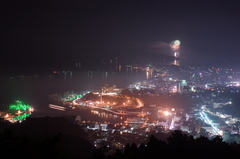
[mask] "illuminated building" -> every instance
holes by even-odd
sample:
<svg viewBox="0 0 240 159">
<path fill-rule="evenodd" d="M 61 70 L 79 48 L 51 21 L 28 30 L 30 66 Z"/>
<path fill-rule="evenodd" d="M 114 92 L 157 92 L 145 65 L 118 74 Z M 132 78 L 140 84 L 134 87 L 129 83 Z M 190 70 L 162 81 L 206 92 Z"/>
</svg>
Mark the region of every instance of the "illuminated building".
<svg viewBox="0 0 240 159">
<path fill-rule="evenodd" d="M 111 86 L 113 87 L 108 87 L 108 85 L 107 85 L 103 87 L 102 88 L 102 95 L 118 95 L 122 92 L 123 88 L 117 88 L 116 85 Z"/>
</svg>

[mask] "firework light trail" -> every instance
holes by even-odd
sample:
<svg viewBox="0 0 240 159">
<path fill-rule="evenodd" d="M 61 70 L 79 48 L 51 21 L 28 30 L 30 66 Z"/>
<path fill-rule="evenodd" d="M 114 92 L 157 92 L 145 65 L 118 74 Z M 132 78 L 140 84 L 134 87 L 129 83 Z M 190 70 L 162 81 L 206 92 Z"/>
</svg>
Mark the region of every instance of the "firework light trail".
<svg viewBox="0 0 240 159">
<path fill-rule="evenodd" d="M 179 51 L 181 42 L 178 40 L 174 40 L 176 41 L 172 41 L 170 45 L 171 48 L 174 52 L 174 56 L 175 58 L 179 58 Z"/>
</svg>

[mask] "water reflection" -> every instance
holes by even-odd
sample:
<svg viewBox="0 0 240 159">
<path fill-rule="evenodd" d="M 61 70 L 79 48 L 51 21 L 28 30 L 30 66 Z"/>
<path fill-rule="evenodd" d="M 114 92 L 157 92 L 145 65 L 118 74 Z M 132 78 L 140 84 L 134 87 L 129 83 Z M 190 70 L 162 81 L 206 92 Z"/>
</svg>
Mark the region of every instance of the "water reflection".
<svg viewBox="0 0 240 159">
<path fill-rule="evenodd" d="M 153 76 L 153 72 L 151 71 L 146 71 L 146 79 L 152 78 Z"/>
<path fill-rule="evenodd" d="M 180 66 L 180 62 L 179 59 L 174 59 L 174 60 L 171 64 L 173 65 Z"/>
<path fill-rule="evenodd" d="M 95 115 L 102 119 L 107 120 L 105 121 L 110 121 L 123 120 L 127 118 L 125 117 L 114 114 L 108 113 L 103 111 L 97 110 L 91 110 L 90 112 Z"/>
<path fill-rule="evenodd" d="M 65 112 L 65 113 L 69 115 L 73 115 L 75 116 L 80 115 L 82 120 L 84 121 L 101 122 L 107 122 L 116 123 L 120 123 L 124 122 L 127 118 L 126 116 L 121 116 L 114 114 L 109 113 L 104 111 L 93 109 L 87 109 L 83 107 L 80 107 L 80 108 Z"/>
</svg>

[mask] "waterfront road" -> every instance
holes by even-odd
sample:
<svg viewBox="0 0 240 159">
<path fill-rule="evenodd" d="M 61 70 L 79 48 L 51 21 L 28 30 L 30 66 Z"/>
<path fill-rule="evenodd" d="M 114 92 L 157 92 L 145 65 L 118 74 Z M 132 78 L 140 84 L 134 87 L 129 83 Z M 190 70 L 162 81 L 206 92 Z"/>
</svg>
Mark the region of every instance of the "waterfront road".
<svg viewBox="0 0 240 159">
<path fill-rule="evenodd" d="M 80 98 L 78 98 L 72 101 L 73 105 L 78 106 L 90 107 L 90 108 L 103 110 L 117 115 L 147 115 L 146 113 L 142 112 L 121 112 L 109 109 L 109 108 L 102 107 L 97 105 L 89 104 L 91 103 L 86 103 L 85 101 L 81 101 Z M 144 106 L 142 105 L 144 104 L 139 101 L 138 103 L 140 104 L 135 107 L 137 108 Z"/>
</svg>

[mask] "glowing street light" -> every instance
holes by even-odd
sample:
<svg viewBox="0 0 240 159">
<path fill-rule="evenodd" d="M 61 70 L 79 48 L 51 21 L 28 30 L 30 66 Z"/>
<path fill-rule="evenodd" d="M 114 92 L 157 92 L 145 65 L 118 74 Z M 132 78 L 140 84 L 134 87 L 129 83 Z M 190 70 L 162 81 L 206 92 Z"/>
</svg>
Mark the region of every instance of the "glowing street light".
<svg viewBox="0 0 240 159">
<path fill-rule="evenodd" d="M 9 114 L 6 114 L 5 117 L 8 118 L 9 116 Z"/>
<path fill-rule="evenodd" d="M 22 113 L 19 109 L 16 114 L 18 114 L 18 115 Z"/>
<path fill-rule="evenodd" d="M 31 106 L 29 109 L 29 112 L 33 112 L 34 110 Z"/>
<path fill-rule="evenodd" d="M 169 116 L 170 115 L 169 111 L 165 111 L 162 113 L 166 116 Z"/>
</svg>

